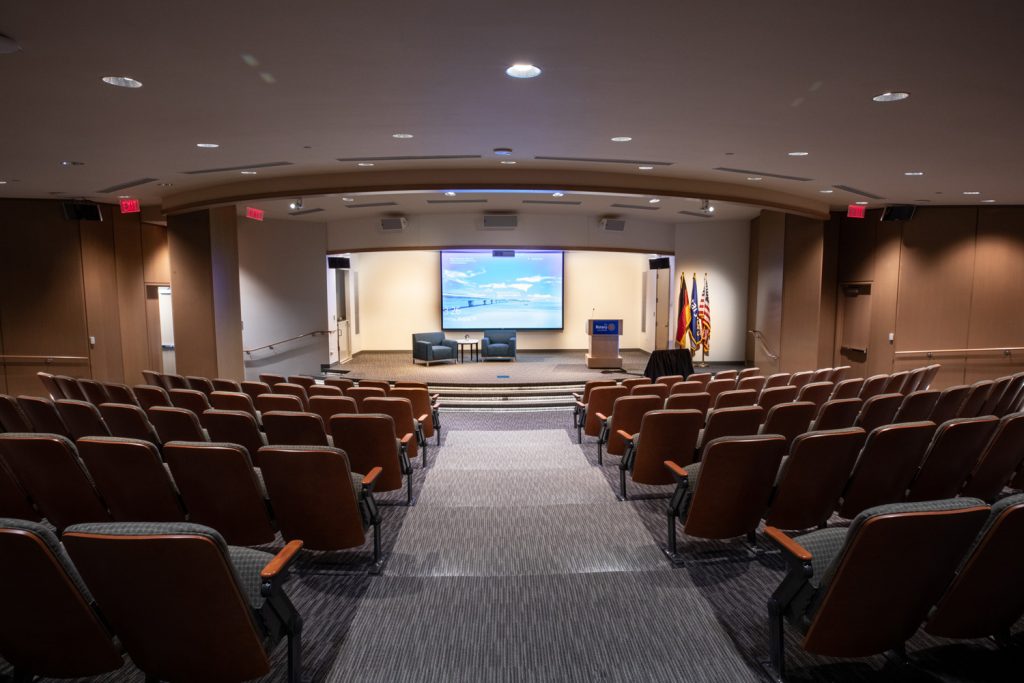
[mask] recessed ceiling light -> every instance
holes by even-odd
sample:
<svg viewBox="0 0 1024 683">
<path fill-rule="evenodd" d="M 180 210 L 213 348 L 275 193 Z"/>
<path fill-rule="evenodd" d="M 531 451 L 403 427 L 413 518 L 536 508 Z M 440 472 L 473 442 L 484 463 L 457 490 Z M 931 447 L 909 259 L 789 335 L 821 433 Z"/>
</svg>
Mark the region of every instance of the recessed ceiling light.
<svg viewBox="0 0 1024 683">
<path fill-rule="evenodd" d="M 908 171 L 903 173 L 906 176 L 923 176 L 925 172 L 921 171 Z"/>
<path fill-rule="evenodd" d="M 499 164 L 506 165 L 515 165 L 517 162 L 513 160 L 503 160 L 499 162 L 501 163 Z"/>
<path fill-rule="evenodd" d="M 633 139 L 632 138 L 627 136 L 616 136 L 618 137 L 613 137 L 612 136 L 611 141 L 616 142 L 629 142 Z"/>
<path fill-rule="evenodd" d="M 450 197 L 454 197 L 456 196 L 456 192 L 452 191 L 446 191 L 444 194 L 445 196 Z"/>
<path fill-rule="evenodd" d="M 652 204 L 660 203 L 661 200 L 658 198 L 653 198 L 648 200 L 648 202 Z"/>
<path fill-rule="evenodd" d="M 559 197 L 564 197 L 564 193 L 560 192 L 554 192 L 553 194 L 552 192 L 552 197 L 561 198 Z"/>
<path fill-rule="evenodd" d="M 125 76 L 104 76 L 101 80 L 105 83 L 113 86 L 127 88 L 141 88 L 143 84 L 139 81 L 133 78 Z"/>
<path fill-rule="evenodd" d="M 302 198 L 297 198 L 290 202 L 288 206 L 290 210 L 301 210 L 303 207 L 303 202 Z"/>
<path fill-rule="evenodd" d="M 994 199 L 982 199 L 981 202 L 984 203 L 994 203 L 997 201 Z"/>
<path fill-rule="evenodd" d="M 195 147 L 207 149 L 212 149 L 219 148 L 219 143 L 197 143 Z"/>
<path fill-rule="evenodd" d="M 344 202 L 353 202 L 354 200 L 353 198 L 349 197 L 343 197 L 342 200 Z"/>
<path fill-rule="evenodd" d="M 415 136 L 413 134 L 405 133 L 395 133 L 391 136 L 396 139 L 411 139 Z"/>
<path fill-rule="evenodd" d="M 126 199 L 132 197 L 129 195 L 119 195 L 119 199 Z"/>
<path fill-rule="evenodd" d="M 7 184 L 8 181 L 4 180 L 0 180 L 0 185 L 4 185 Z"/>
<path fill-rule="evenodd" d="M 795 157 L 801 157 L 808 156 L 809 153 L 804 151 L 796 151 L 792 152 L 787 152 L 788 156 Z"/>
<path fill-rule="evenodd" d="M 748 182 L 749 181 L 762 181 L 764 177 L 751 176 L 753 177 L 747 177 Z"/>
<path fill-rule="evenodd" d="M 374 163 L 370 162 L 359 162 L 358 161 L 357 166 L 362 167 L 370 167 L 374 166 Z"/>
<path fill-rule="evenodd" d="M 527 79 L 537 77 L 542 73 L 541 69 L 531 64 L 521 63 L 516 63 L 506 69 L 506 74 L 511 77 L 521 79 Z"/>
<path fill-rule="evenodd" d="M 979 195 L 982 193 L 979 191 L 964 191 L 963 194 L 966 195 Z"/>
<path fill-rule="evenodd" d="M 867 205 L 870 203 L 866 201 L 856 201 L 855 204 L 858 205 Z"/>
<path fill-rule="evenodd" d="M 653 170 L 654 166 L 638 166 L 638 170 L 646 171 L 651 170 Z"/>
<path fill-rule="evenodd" d="M 909 93 L 903 92 L 891 92 L 887 91 L 877 95 L 872 98 L 874 102 L 889 102 L 900 101 L 906 99 L 910 96 Z"/>
<path fill-rule="evenodd" d="M 158 186 L 163 187 L 168 187 L 173 186 L 173 183 L 166 182 L 162 182 L 157 184 Z"/>
<path fill-rule="evenodd" d="M 493 150 L 493 154 L 500 156 L 507 156 L 511 155 L 513 151 L 511 148 L 503 147 L 495 148 Z"/>
<path fill-rule="evenodd" d="M 243 170 L 239 172 L 243 175 L 256 175 L 258 172 L 254 170 Z"/>
<path fill-rule="evenodd" d="M 821 193 L 828 194 L 835 192 L 831 189 L 823 189 L 818 191 Z"/>
<path fill-rule="evenodd" d="M 77 166 L 81 166 L 85 165 L 84 162 L 67 160 L 60 161 L 60 166 L 66 167 Z"/>
</svg>

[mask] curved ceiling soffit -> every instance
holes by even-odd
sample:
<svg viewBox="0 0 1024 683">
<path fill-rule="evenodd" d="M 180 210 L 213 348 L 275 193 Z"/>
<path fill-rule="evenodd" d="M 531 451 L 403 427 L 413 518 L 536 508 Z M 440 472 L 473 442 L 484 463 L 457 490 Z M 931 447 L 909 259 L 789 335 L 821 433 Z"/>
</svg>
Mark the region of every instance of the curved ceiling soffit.
<svg viewBox="0 0 1024 683">
<path fill-rule="evenodd" d="M 827 203 L 785 193 L 722 182 L 661 176 L 588 171 L 513 169 L 415 169 L 411 170 L 363 171 L 250 179 L 179 192 L 165 197 L 161 209 L 164 214 L 175 214 L 220 205 L 267 199 L 340 193 L 463 190 L 518 189 L 649 195 L 728 201 L 820 219 L 829 218 L 829 207 Z"/>
</svg>

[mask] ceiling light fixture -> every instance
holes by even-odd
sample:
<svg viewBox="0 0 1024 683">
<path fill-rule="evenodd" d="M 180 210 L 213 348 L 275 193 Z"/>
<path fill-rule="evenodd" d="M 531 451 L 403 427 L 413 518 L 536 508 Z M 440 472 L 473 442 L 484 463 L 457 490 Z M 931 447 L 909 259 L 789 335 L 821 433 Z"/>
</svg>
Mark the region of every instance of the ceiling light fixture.
<svg viewBox="0 0 1024 683">
<path fill-rule="evenodd" d="M 745 178 L 749 181 L 762 181 L 764 177 L 760 177 L 754 176 Z"/>
<path fill-rule="evenodd" d="M 654 204 L 660 203 L 661 200 L 658 198 L 653 198 L 648 200 L 649 203 Z"/>
<path fill-rule="evenodd" d="M 906 176 L 923 176 L 925 172 L 921 171 L 908 171 L 903 173 Z"/>
<path fill-rule="evenodd" d="M 905 92 L 896 92 L 888 91 L 879 94 L 873 97 L 873 101 L 882 103 L 900 101 L 909 98 L 909 93 Z"/>
<path fill-rule="evenodd" d="M 243 175 L 256 175 L 258 171 L 252 170 L 244 170 L 239 172 Z"/>
<path fill-rule="evenodd" d="M 354 200 L 353 198 L 349 197 L 342 197 L 342 201 L 345 202 L 353 202 Z"/>
<path fill-rule="evenodd" d="M 493 153 L 498 156 L 507 156 L 511 155 L 514 151 L 510 148 L 504 147 L 493 148 Z"/>
<path fill-rule="evenodd" d="M 118 87 L 134 89 L 141 88 L 143 83 L 133 78 L 126 76 L 105 76 L 101 78 L 104 83 Z"/>
<path fill-rule="evenodd" d="M 395 133 L 391 136 L 396 139 L 411 139 L 415 136 L 413 134 L 405 133 Z"/>
<path fill-rule="evenodd" d="M 373 167 L 375 163 L 369 162 L 359 162 L 358 161 L 357 166 L 362 167 Z"/>
<path fill-rule="evenodd" d="M 60 165 L 64 167 L 81 166 L 85 165 L 84 162 L 68 160 L 64 160 L 60 162 Z"/>
<path fill-rule="evenodd" d="M 513 160 L 503 160 L 499 162 L 501 163 L 499 164 L 506 165 L 515 165 L 517 162 Z"/>
<path fill-rule="evenodd" d="M 8 181 L 4 180 L 0 180 L 0 185 L 4 185 L 7 184 Z"/>
<path fill-rule="evenodd" d="M 715 209 L 710 203 L 710 200 L 704 199 L 701 204 L 701 211 L 706 214 L 709 215 L 714 213 Z"/>
<path fill-rule="evenodd" d="M 160 187 L 168 187 L 173 186 L 173 183 L 167 182 L 163 182 L 156 184 Z"/>
<path fill-rule="evenodd" d="M 795 157 L 804 157 L 809 155 L 809 153 L 805 151 L 796 151 L 792 152 L 787 152 L 788 156 Z"/>
<path fill-rule="evenodd" d="M 524 63 L 519 63 L 509 66 L 505 71 L 508 76 L 519 79 L 528 79 L 537 77 L 542 73 L 541 69 L 532 64 Z"/>
<path fill-rule="evenodd" d="M 564 193 L 562 192 L 554 192 L 553 194 L 552 192 L 552 197 L 558 198 L 563 197 L 564 197 Z"/>
<path fill-rule="evenodd" d="M 652 166 L 638 166 L 638 170 L 645 171 L 653 170 L 655 168 Z"/>
<path fill-rule="evenodd" d="M 197 143 L 195 147 L 206 149 L 214 149 L 219 148 L 220 145 L 217 143 Z"/>
<path fill-rule="evenodd" d="M 823 190 L 819 190 L 820 193 L 829 194 L 833 193 L 835 191 L 831 189 L 821 189 Z"/>
<path fill-rule="evenodd" d="M 979 191 L 964 191 L 963 194 L 966 195 L 979 195 L 982 193 Z"/>
<path fill-rule="evenodd" d="M 997 201 L 994 199 L 982 199 L 981 202 L 984 203 L 994 203 Z"/>
<path fill-rule="evenodd" d="M 867 205 L 870 203 L 867 201 L 856 201 L 855 204 L 858 205 Z"/>
<path fill-rule="evenodd" d="M 444 192 L 444 195 L 448 197 L 454 197 L 456 196 L 456 192 L 452 191 L 448 191 Z"/>
<path fill-rule="evenodd" d="M 303 202 L 302 198 L 297 198 L 288 204 L 289 209 L 293 211 L 303 209 Z"/>
<path fill-rule="evenodd" d="M 615 137 L 612 137 L 611 140 L 613 142 L 628 142 L 632 141 L 632 138 L 628 136 L 619 136 Z"/>
</svg>

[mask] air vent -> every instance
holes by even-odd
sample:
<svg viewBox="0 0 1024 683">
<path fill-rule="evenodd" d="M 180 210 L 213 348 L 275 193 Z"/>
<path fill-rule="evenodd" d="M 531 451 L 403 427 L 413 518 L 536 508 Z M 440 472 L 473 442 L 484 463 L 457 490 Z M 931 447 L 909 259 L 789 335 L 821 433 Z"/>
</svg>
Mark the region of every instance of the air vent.
<svg viewBox="0 0 1024 683">
<path fill-rule="evenodd" d="M 380 218 L 380 230 L 383 232 L 399 232 L 404 230 L 407 225 L 407 219 L 403 216 L 388 216 Z"/>
<path fill-rule="evenodd" d="M 625 219 L 614 217 L 604 217 L 600 219 L 600 223 L 603 229 L 607 231 L 620 232 L 624 232 L 626 224 Z"/>
<path fill-rule="evenodd" d="M 601 158 L 582 158 L 570 157 L 548 156 L 534 156 L 536 160 L 566 161 L 575 162 L 598 163 L 660 166 L 670 166 L 674 162 L 666 162 L 642 160 L 611 159 Z"/>
<path fill-rule="evenodd" d="M 438 199 L 434 200 L 426 200 L 426 203 L 431 204 L 474 204 L 487 203 L 488 200 L 484 199 L 449 199 L 441 200 Z"/>
<path fill-rule="evenodd" d="M 527 204 L 536 204 L 559 205 L 579 206 L 583 203 L 580 201 L 554 200 L 523 200 L 522 203 Z"/>
<path fill-rule="evenodd" d="M 677 212 L 680 214 L 704 218 L 712 218 L 714 214 L 708 214 L 700 212 L 688 211 L 685 210 Z"/>
<path fill-rule="evenodd" d="M 377 202 L 373 203 L 349 204 L 344 205 L 346 209 L 377 207 L 394 206 L 398 204 L 395 202 Z"/>
<path fill-rule="evenodd" d="M 265 163 L 206 169 L 187 171 L 181 173 L 192 175 L 232 171 L 236 171 L 292 165 L 292 162 L 282 161 L 277 162 L 269 162 Z"/>
<path fill-rule="evenodd" d="M 135 187 L 156 181 L 156 178 L 141 178 L 105 188 L 95 191 L 99 194 L 107 194 L 126 189 Z"/>
<path fill-rule="evenodd" d="M 813 180 L 808 178 L 774 173 L 744 169 L 740 169 L 724 167 L 717 167 L 712 170 L 741 174 L 749 176 L 762 177 L 768 177 L 805 182 Z"/>
<path fill-rule="evenodd" d="M 871 199 L 879 200 L 884 198 L 882 197 L 859 189 L 844 185 L 834 185 L 833 187 L 836 189 L 842 190 L 856 195 Z"/>
<path fill-rule="evenodd" d="M 435 160 L 479 159 L 482 155 L 429 155 L 425 156 L 395 156 L 371 157 L 337 158 L 339 162 L 355 162 L 400 161 Z"/>
<path fill-rule="evenodd" d="M 492 213 L 484 215 L 481 229 L 488 230 L 507 230 L 516 229 L 518 222 L 518 216 L 513 213 Z"/>
<path fill-rule="evenodd" d="M 660 209 L 660 207 L 647 205 L 634 205 L 626 204 L 614 203 L 610 205 L 614 208 L 619 208 L 640 210 L 651 211 L 656 211 Z"/>
<path fill-rule="evenodd" d="M 298 216 L 320 212 L 325 210 L 321 208 L 311 208 L 295 211 L 289 212 L 289 216 Z"/>
</svg>

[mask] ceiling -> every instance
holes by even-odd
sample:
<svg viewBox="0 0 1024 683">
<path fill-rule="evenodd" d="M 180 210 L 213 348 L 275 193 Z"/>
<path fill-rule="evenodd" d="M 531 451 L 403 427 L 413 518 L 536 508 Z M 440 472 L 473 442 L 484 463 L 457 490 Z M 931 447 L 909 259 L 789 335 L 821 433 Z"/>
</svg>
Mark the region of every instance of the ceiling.
<svg viewBox="0 0 1024 683">
<path fill-rule="evenodd" d="M 1019 28 L 1024 12 L 1021 4 L 933 1 L 825 3 L 819 1 L 689 3 L 670 0 L 485 3 L 464 1 L 380 3 L 224 1 L 80 3 L 0 0 L 0 32 L 14 38 L 23 49 L 0 57 L 5 103 L 0 118 L 0 197 L 81 197 L 110 202 L 125 194 L 151 204 L 220 186 L 266 188 L 269 180 L 371 176 L 381 171 L 428 170 L 438 174 L 504 168 L 558 173 L 574 206 L 521 203 L 527 196 L 460 192 L 457 199 L 486 198 L 488 204 L 427 204 L 440 193 L 392 194 L 396 206 L 346 209 L 338 197 L 304 198 L 306 207 L 325 208 L 308 220 L 328 220 L 370 212 L 483 211 L 618 213 L 674 222 L 710 220 L 677 213 L 700 208 L 697 199 L 665 196 L 656 211 L 611 208 L 612 203 L 642 204 L 654 196 L 573 195 L 575 173 L 602 171 L 668 180 L 723 183 L 743 192 L 776 192 L 840 209 L 851 202 L 936 204 L 1024 204 Z M 531 81 L 508 78 L 503 69 L 515 62 L 534 62 L 544 73 Z M 720 204 L 714 220 L 752 216 L 758 201 L 751 206 Z M 99 81 L 106 75 L 131 76 L 145 84 L 139 89 L 114 88 Z M 912 93 L 908 100 L 880 105 L 871 96 L 895 89 Z M 470 158 L 431 160 L 379 160 L 383 157 L 452 155 Z M 286 217 L 284 198 L 255 203 Z M 493 155 L 496 146 L 514 149 L 508 158 Z M 836 185 L 862 190 L 878 199 L 859 196 Z M 326 188 L 344 194 L 346 186 L 330 181 Z M 542 160 L 541 156 L 578 158 L 582 161 Z M 199 142 L 218 143 L 217 149 L 199 149 Z M 120 191 L 112 187 L 147 179 Z"/>
</svg>

